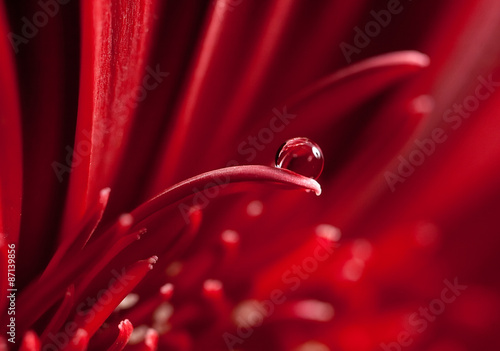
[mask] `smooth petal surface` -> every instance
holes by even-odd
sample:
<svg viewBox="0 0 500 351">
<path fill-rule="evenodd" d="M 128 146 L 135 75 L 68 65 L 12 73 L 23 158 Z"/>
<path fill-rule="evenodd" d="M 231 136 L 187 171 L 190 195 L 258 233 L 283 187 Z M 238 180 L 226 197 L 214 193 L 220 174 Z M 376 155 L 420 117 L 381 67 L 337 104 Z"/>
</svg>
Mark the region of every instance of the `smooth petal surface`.
<svg viewBox="0 0 500 351">
<path fill-rule="evenodd" d="M 262 182 L 273 182 L 292 187 L 298 187 L 314 191 L 318 197 L 321 193 L 321 186 L 313 179 L 307 178 L 287 170 L 264 166 L 239 166 L 235 167 L 230 167 L 205 173 L 182 182 L 160 194 L 132 212 L 132 214 L 139 224 L 147 215 L 154 213 L 152 209 L 164 207 L 167 205 L 175 204 L 187 196 L 196 194 L 197 187 L 221 187 L 233 183 L 257 181 Z"/>
<path fill-rule="evenodd" d="M 119 330 L 119 334 L 116 340 L 113 344 L 113 345 L 109 347 L 107 351 L 120 351 L 124 349 L 126 345 L 129 340 L 133 330 L 133 327 L 129 320 L 126 319 L 121 322 L 120 323 L 118 327 Z"/>
<path fill-rule="evenodd" d="M 82 2 L 82 64 L 78 119 L 75 146 L 80 160 L 73 170 L 68 195 L 62 241 L 70 241 L 74 239 L 75 229 L 85 212 L 97 197 L 100 190 L 109 185 L 116 175 L 114 171 L 122 157 L 137 103 L 141 97 L 136 94 L 146 91 L 145 84 L 152 84 L 146 79 L 153 79 L 151 72 L 146 71 L 146 59 L 150 43 L 151 32 L 147 30 L 151 25 L 154 4 L 152 0 L 133 2 L 116 0 L 107 2 L 90 1 Z"/>
</svg>

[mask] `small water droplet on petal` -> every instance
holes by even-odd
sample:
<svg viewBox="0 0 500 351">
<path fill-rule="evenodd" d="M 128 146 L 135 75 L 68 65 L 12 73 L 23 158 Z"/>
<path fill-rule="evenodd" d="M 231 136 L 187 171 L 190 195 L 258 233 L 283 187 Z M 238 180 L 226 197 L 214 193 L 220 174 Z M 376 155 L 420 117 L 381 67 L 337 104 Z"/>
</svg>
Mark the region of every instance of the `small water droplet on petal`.
<svg viewBox="0 0 500 351">
<path fill-rule="evenodd" d="M 309 139 L 304 137 L 299 137 L 297 138 L 289 139 L 278 149 L 275 162 L 275 166 L 279 168 L 284 168 L 309 178 L 317 179 L 321 174 L 324 164 L 324 159 L 323 154 L 320 148 L 316 143 Z"/>
</svg>

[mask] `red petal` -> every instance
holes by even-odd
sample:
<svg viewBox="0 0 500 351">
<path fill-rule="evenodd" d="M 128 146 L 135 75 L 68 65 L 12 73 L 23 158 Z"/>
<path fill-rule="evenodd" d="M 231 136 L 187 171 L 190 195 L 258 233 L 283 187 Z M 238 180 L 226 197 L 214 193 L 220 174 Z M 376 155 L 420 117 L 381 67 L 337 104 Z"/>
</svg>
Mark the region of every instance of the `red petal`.
<svg viewBox="0 0 500 351">
<path fill-rule="evenodd" d="M 20 348 L 19 351 L 39 351 L 41 348 L 41 344 L 39 339 L 37 335 L 32 331 L 27 331 L 22 340 L 22 343 Z"/>
<path fill-rule="evenodd" d="M 342 130 L 333 130 L 339 121 L 348 117 L 348 113 L 385 89 L 404 79 L 409 77 L 420 71 L 429 64 L 429 59 L 426 55 L 413 51 L 391 53 L 374 57 L 348 67 L 318 81 L 291 98 L 285 105 L 288 112 L 297 116 L 280 135 L 279 140 L 274 140 L 268 145 L 273 149 L 277 149 L 283 139 L 285 140 L 298 135 L 310 135 L 319 145 L 328 144 L 337 136 L 325 133 L 326 129 L 341 135 L 346 132 Z M 258 135 L 258 129 L 249 135 Z M 255 162 L 260 162 L 258 157 Z"/>
<path fill-rule="evenodd" d="M 131 350 L 136 351 L 153 351 L 157 350 L 158 344 L 158 340 L 159 338 L 158 333 L 155 329 L 149 328 L 146 333 L 144 341 L 138 344 L 131 347 Z"/>
<path fill-rule="evenodd" d="M 85 329 L 90 337 L 95 333 L 119 304 L 153 267 L 152 265 L 157 262 L 157 257 L 153 257 L 147 260 L 140 261 L 125 270 L 125 273 L 120 277 L 124 279 L 114 279 L 109 288 L 100 297 L 89 312 L 84 315 L 77 315 L 75 321 L 80 328 Z M 111 302 L 108 297 L 108 296 L 111 296 Z"/>
<path fill-rule="evenodd" d="M 87 350 L 88 345 L 89 341 L 89 335 L 87 331 L 83 329 L 79 328 L 71 339 L 67 346 L 62 350 L 67 351 L 83 351 Z"/>
<path fill-rule="evenodd" d="M 142 230 L 139 232 L 134 232 L 118 238 L 105 236 L 91 245 L 60 267 L 60 269 L 48 275 L 42 280 L 36 282 L 23 291 L 19 298 L 19 306 L 23 306 L 18 311 L 18 319 L 20 328 L 29 326 L 57 301 L 60 295 L 54 291 L 59 291 L 70 282 L 78 281 L 79 293 L 86 287 L 101 270 L 108 263 L 125 247 L 139 238 L 139 234 L 145 232 Z M 107 254 L 102 254 L 104 248 Z M 86 267 L 91 267 L 91 269 L 86 269 Z"/>
<path fill-rule="evenodd" d="M 153 194 L 174 182 L 222 165 L 227 161 L 227 150 L 235 150 L 242 137 L 247 135 L 247 125 L 251 126 L 277 103 L 315 79 L 332 72 L 339 59 L 344 63 L 340 50 L 334 50 L 330 43 L 339 43 L 346 29 L 352 29 L 352 19 L 362 4 L 358 2 L 342 3 L 334 2 L 310 4 L 286 1 L 253 2 L 239 1 L 234 2 L 216 1 L 207 12 L 207 19 L 203 26 L 197 47 L 184 84 L 182 93 L 172 114 L 174 120 L 160 156 L 164 162 L 153 188 L 148 191 Z M 208 159 L 213 161 L 209 168 L 202 163 L 183 168 L 177 161 L 182 161 L 176 152 L 180 147 L 183 151 L 182 156 L 187 158 Z M 228 139 L 234 139 L 234 148 L 228 148 Z M 202 151 L 196 148 L 200 144 L 205 146 Z M 212 152 L 212 144 L 219 152 Z M 217 139 L 221 134 L 225 137 Z"/>
<path fill-rule="evenodd" d="M 142 86 L 145 73 L 145 59 L 148 53 L 151 31 L 147 30 L 151 25 L 153 2 L 148 0 L 130 1 L 113 0 L 104 2 L 98 1 L 82 1 L 82 54 L 80 96 L 75 148 L 90 141 L 91 149 L 88 155 L 79 155 L 82 161 L 72 171 L 63 231 L 64 240 L 70 240 L 76 235 L 74 231 L 86 210 L 98 196 L 99 190 L 108 186 L 115 175 L 118 163 L 124 152 L 124 148 L 131 125 L 135 109 L 132 95 L 137 87 Z"/>
<path fill-rule="evenodd" d="M 110 188 L 100 190 L 98 203 L 93 207 L 89 208 L 88 213 L 82 220 L 79 228 L 74 231 L 78 236 L 74 238 L 74 241 L 64 240 L 58 247 L 48 266 L 41 277 L 49 274 L 58 267 L 63 259 L 72 257 L 85 246 L 97 227 L 102 217 L 108 201 L 110 192 Z"/>
<path fill-rule="evenodd" d="M 124 349 L 129 340 L 132 333 L 133 329 L 132 323 L 127 319 L 126 319 L 121 322 L 120 322 L 118 326 L 119 330 L 119 334 L 116 340 L 113 344 L 113 345 L 109 347 L 107 351 L 120 351 Z"/>
<path fill-rule="evenodd" d="M 69 315 L 74 304 L 75 298 L 75 289 L 73 284 L 67 290 L 63 300 L 57 311 L 48 324 L 42 334 L 41 339 L 44 344 L 46 341 L 47 334 L 51 332 L 54 333 L 58 331 L 63 325 Z"/>
<path fill-rule="evenodd" d="M 321 187 L 314 179 L 307 178 L 287 170 L 264 166 L 239 166 L 220 169 L 205 173 L 179 183 L 168 189 L 134 210 L 132 213 L 138 224 L 147 217 L 164 207 L 175 204 L 184 199 L 195 194 L 198 188 L 224 187 L 229 184 L 241 182 L 249 182 L 253 181 L 272 182 L 278 183 L 296 188 L 301 188 L 314 191 L 317 195 L 321 195 Z"/>
</svg>

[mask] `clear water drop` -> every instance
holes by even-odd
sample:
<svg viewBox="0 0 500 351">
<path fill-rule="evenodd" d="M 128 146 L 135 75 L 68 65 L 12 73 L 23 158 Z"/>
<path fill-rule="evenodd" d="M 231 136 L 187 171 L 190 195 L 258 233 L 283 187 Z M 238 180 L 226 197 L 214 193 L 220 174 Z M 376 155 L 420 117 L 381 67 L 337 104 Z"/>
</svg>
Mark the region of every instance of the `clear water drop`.
<svg viewBox="0 0 500 351">
<path fill-rule="evenodd" d="M 321 175 L 324 165 L 324 159 L 323 154 L 320 148 L 316 143 L 309 139 L 304 137 L 296 137 L 288 140 L 279 148 L 276 155 L 275 164 L 276 167 L 286 169 L 310 178 L 317 179 Z"/>
</svg>

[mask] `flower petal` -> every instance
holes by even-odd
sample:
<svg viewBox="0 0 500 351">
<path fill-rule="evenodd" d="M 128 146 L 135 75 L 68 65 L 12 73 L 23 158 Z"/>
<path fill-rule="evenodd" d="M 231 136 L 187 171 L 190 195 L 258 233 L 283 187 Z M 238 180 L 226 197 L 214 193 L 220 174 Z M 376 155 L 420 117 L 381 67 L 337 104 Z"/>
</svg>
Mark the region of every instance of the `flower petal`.
<svg viewBox="0 0 500 351">
<path fill-rule="evenodd" d="M 163 192 L 134 210 L 132 214 L 138 223 L 165 206 L 175 204 L 188 197 L 196 194 L 198 188 L 224 187 L 231 183 L 258 181 L 279 183 L 283 185 L 287 185 L 293 188 L 301 188 L 313 191 L 319 196 L 321 193 L 321 186 L 314 180 L 297 174 L 284 169 L 264 166 L 237 166 L 216 170 L 202 174 L 179 183 Z"/>
<path fill-rule="evenodd" d="M 228 135 L 235 136 L 238 144 L 240 135 L 245 129 L 281 101 L 316 78 L 332 72 L 342 53 L 332 49 L 339 42 L 345 29 L 351 26 L 351 21 L 362 4 L 357 2 L 345 3 L 330 2 L 326 3 L 305 3 L 277 0 L 266 2 L 253 2 L 217 0 L 212 3 L 213 7 L 207 9 L 207 15 L 191 65 L 178 104 L 173 112 L 171 130 L 164 138 L 165 144 L 158 156 L 164 161 L 160 173 L 148 193 L 153 194 L 177 181 L 214 168 L 196 164 L 189 168 L 185 168 L 176 150 L 183 148 L 182 156 L 188 159 L 204 152 L 212 158 L 226 154 Z M 200 150 L 195 147 L 200 144 L 207 146 Z M 216 162 L 216 167 L 222 166 L 224 162 Z M 307 56 L 298 53 L 307 52 Z"/>
<path fill-rule="evenodd" d="M 144 29 L 150 27 L 154 6 L 152 0 L 142 0 L 135 2 L 114 0 L 105 2 L 97 1 L 82 1 L 82 61 L 79 108 L 75 145 L 80 161 L 73 169 L 71 177 L 63 229 L 63 240 L 74 240 L 75 230 L 87 209 L 98 196 L 100 190 L 109 185 L 115 174 L 119 160 L 124 156 L 126 138 L 129 133 L 136 105 L 133 95 L 138 87 L 142 87 L 145 67 L 145 59 L 148 52 L 150 40 L 150 31 Z M 78 152 L 79 147 L 83 149 L 83 145 L 89 145 L 89 152 Z"/>
<path fill-rule="evenodd" d="M 120 351 L 124 349 L 129 340 L 132 333 L 133 329 L 132 323 L 127 319 L 126 319 L 121 322 L 118 324 L 119 334 L 116 339 L 112 346 L 109 347 L 107 351 Z"/>
<path fill-rule="evenodd" d="M 87 349 L 90 337 L 87 331 L 84 329 L 79 328 L 76 332 L 72 337 L 68 344 L 62 349 L 65 351 L 86 351 Z"/>
<path fill-rule="evenodd" d="M 56 312 L 46 327 L 40 338 L 44 344 L 45 343 L 48 333 L 52 332 L 54 333 L 58 331 L 63 325 L 70 313 L 75 301 L 75 288 L 72 284 L 67 290 L 65 295 L 61 304 L 58 308 Z"/>
<path fill-rule="evenodd" d="M 40 351 L 41 349 L 41 344 L 39 339 L 35 332 L 31 331 L 27 331 L 22 339 L 22 342 L 19 351 Z"/>
<path fill-rule="evenodd" d="M 86 331 L 91 338 L 119 304 L 153 267 L 153 264 L 157 262 L 157 257 L 151 257 L 150 259 L 137 262 L 132 266 L 127 268 L 123 277 L 124 281 L 117 279 L 110 283 L 106 292 L 99 295 L 100 297 L 89 312 L 84 315 L 76 315 L 75 322 L 78 326 Z M 111 301 L 109 300 L 109 296 L 111 296 Z"/>
</svg>

